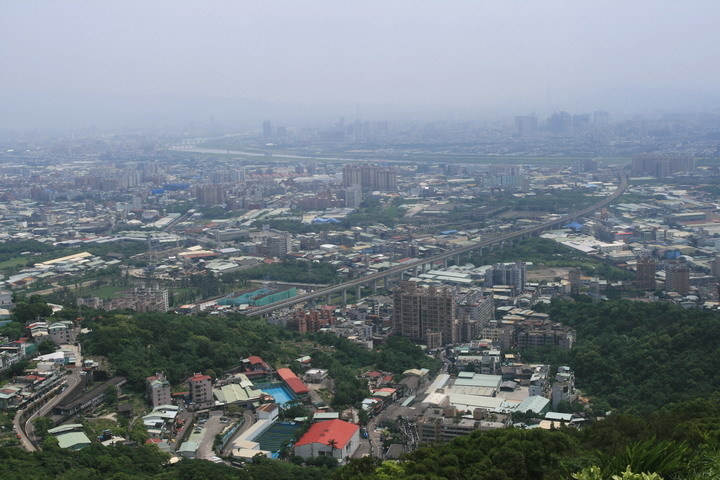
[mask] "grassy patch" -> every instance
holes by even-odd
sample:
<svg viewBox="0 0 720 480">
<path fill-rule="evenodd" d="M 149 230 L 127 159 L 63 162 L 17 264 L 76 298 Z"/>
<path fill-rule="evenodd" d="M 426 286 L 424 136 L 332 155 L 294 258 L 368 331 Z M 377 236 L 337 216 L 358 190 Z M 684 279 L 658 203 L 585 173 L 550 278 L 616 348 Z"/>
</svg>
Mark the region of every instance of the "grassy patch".
<svg viewBox="0 0 720 480">
<path fill-rule="evenodd" d="M 102 434 L 103 431 L 106 430 L 116 431 L 118 429 L 118 425 L 116 421 L 108 418 L 94 418 L 92 419 L 86 419 L 84 423 L 84 427 L 86 432 L 88 436 L 91 440 Z"/>
<path fill-rule="evenodd" d="M 92 296 L 102 298 L 116 298 L 122 296 L 122 294 L 130 290 L 127 286 L 114 286 L 108 285 L 89 290 L 83 293 L 84 296 Z"/>
<path fill-rule="evenodd" d="M 33 257 L 27 256 L 21 256 L 13 258 L 0 262 L 0 271 L 2 271 L 15 268 L 19 266 L 25 266 L 29 262 L 36 263 L 33 261 Z"/>
</svg>

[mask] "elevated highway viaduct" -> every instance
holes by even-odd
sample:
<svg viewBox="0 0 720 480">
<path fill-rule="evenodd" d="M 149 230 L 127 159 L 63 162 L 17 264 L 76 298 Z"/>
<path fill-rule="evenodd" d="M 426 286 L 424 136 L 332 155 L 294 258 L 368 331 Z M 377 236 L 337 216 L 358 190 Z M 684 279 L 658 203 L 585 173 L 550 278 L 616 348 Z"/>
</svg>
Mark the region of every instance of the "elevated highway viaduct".
<svg viewBox="0 0 720 480">
<path fill-rule="evenodd" d="M 544 231 L 558 228 L 578 218 L 585 216 L 610 204 L 619 198 L 627 188 L 628 180 L 626 172 L 622 168 L 619 172 L 620 183 L 613 193 L 600 201 L 586 208 L 544 223 L 513 232 L 492 236 L 462 247 L 455 249 L 427 258 L 413 260 L 380 272 L 371 274 L 288 299 L 250 310 L 246 313 L 253 315 L 267 315 L 274 311 L 340 293 L 346 298 L 346 291 L 356 288 L 356 298 L 361 298 L 361 287 L 366 286 L 371 286 L 375 292 L 379 281 L 385 282 L 386 287 L 389 278 L 398 277 L 407 272 L 418 272 L 434 264 L 452 259 L 458 262 L 461 256 L 484 248 L 503 247 L 510 244 L 514 241 L 538 234 Z"/>
</svg>

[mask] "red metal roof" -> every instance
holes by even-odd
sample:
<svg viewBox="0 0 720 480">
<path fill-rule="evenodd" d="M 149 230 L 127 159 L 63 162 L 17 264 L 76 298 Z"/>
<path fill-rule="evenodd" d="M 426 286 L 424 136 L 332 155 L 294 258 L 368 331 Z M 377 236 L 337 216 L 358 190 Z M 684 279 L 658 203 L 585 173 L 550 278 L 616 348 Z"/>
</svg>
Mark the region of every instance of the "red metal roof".
<svg viewBox="0 0 720 480">
<path fill-rule="evenodd" d="M 190 378 L 190 381 L 198 381 L 211 380 L 211 377 L 207 375 L 197 374 Z"/>
<path fill-rule="evenodd" d="M 396 389 L 387 387 L 383 388 L 373 390 L 374 393 L 381 392 L 393 394 L 396 392 Z"/>
<path fill-rule="evenodd" d="M 295 394 L 307 394 L 309 391 L 306 385 L 288 368 L 281 368 L 277 370 L 278 374 L 285 383 L 292 389 Z"/>
<path fill-rule="evenodd" d="M 274 411 L 278 409 L 277 405 L 273 403 L 267 403 L 269 404 L 264 404 L 260 406 L 257 410 L 269 413 Z"/>
<path fill-rule="evenodd" d="M 265 363 L 261 357 L 257 356 L 249 356 L 248 359 L 249 363 L 254 364 L 263 364 Z"/>
<path fill-rule="evenodd" d="M 277 373 L 281 378 L 282 380 L 286 380 L 290 378 L 297 378 L 297 376 L 293 373 L 291 369 L 287 368 L 279 368 L 278 370 L 277 368 Z"/>
<path fill-rule="evenodd" d="M 349 442 L 353 436 L 359 429 L 358 425 L 350 423 L 337 419 L 332 420 L 324 421 L 313 424 L 305 435 L 302 436 L 295 445 L 297 446 L 315 443 L 319 443 L 324 445 L 328 445 L 328 441 L 335 440 L 335 447 L 342 450 Z"/>
<path fill-rule="evenodd" d="M 292 389 L 295 394 L 305 394 L 309 393 L 307 386 L 298 378 L 291 378 L 286 380 L 285 379 L 285 383 Z"/>
</svg>

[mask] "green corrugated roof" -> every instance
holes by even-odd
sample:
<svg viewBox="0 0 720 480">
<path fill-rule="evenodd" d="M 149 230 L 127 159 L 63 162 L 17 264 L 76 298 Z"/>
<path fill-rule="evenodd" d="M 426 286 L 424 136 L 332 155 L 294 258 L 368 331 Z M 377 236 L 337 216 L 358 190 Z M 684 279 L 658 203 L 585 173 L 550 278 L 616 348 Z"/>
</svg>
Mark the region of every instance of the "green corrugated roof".
<svg viewBox="0 0 720 480">
<path fill-rule="evenodd" d="M 90 439 L 82 432 L 71 432 L 58 435 L 57 436 L 60 448 L 81 448 L 90 445 Z"/>
</svg>

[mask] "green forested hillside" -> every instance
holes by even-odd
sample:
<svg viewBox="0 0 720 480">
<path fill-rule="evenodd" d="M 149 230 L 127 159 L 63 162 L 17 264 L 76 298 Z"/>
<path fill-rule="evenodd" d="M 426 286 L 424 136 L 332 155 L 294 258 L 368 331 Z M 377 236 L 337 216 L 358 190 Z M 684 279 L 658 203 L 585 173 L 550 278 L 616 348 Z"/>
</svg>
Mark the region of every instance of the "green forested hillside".
<svg viewBox="0 0 720 480">
<path fill-rule="evenodd" d="M 448 443 L 425 446 L 410 453 L 399 463 L 358 461 L 336 472 L 334 479 L 377 479 L 538 480 L 555 480 L 570 479 L 572 474 L 591 466 L 599 466 L 602 479 L 609 479 L 630 467 L 633 472 L 655 472 L 666 479 L 720 479 L 720 409 L 720 396 L 716 395 L 711 398 L 676 405 L 642 417 L 622 414 L 610 416 L 583 429 L 530 430 L 510 429 L 479 432 L 459 437 Z"/>
<path fill-rule="evenodd" d="M 163 456 L 151 447 L 136 448 L 93 446 L 76 453 L 50 449 L 33 455 L 13 448 L 0 449 L 0 478 L 122 478 L 191 479 L 198 478 L 389 479 L 478 479 L 483 480 L 566 479 L 593 465 L 599 470 L 585 470 L 580 478 L 609 480 L 630 467 L 633 472 L 656 472 L 664 479 L 699 480 L 720 478 L 720 411 L 719 374 L 720 316 L 710 312 L 687 310 L 665 303 L 650 304 L 626 301 L 594 302 L 581 298 L 574 301 L 556 301 L 544 308 L 554 319 L 577 328 L 579 342 L 571 352 L 554 350 L 525 352 L 536 360 L 569 364 L 576 373 L 578 386 L 599 405 L 609 405 L 617 412 L 582 429 L 534 430 L 513 429 L 474 433 L 445 444 L 423 446 L 398 462 L 380 462 L 371 458 L 355 460 L 349 465 L 332 471 L 267 461 L 239 470 L 206 462 L 186 461 L 167 467 Z M 85 353 L 106 356 L 113 368 L 140 389 L 146 376 L 161 369 L 176 383 L 196 371 L 212 371 L 217 375 L 250 354 L 259 354 L 273 364 L 286 363 L 302 354 L 311 354 L 315 365 L 329 368 L 336 381 L 338 405 L 356 403 L 365 387 L 354 376 L 362 368 L 379 368 L 399 372 L 412 366 L 438 367 L 435 363 L 405 339 L 393 337 L 375 351 L 368 351 L 344 339 L 319 333 L 304 337 L 258 319 L 239 316 L 224 317 L 105 313 L 83 323 L 93 331 L 83 339 Z"/>
<path fill-rule="evenodd" d="M 283 347 L 283 341 L 294 339 L 298 336 L 281 327 L 270 325 L 262 319 L 239 316 L 225 317 L 189 316 L 169 314 L 136 314 L 128 315 L 110 313 L 82 324 L 93 331 L 83 338 L 84 354 L 107 356 L 116 374 L 128 377 L 128 382 L 141 389 L 146 377 L 157 371 L 164 371 L 171 383 L 177 383 L 185 379 L 194 372 L 206 372 L 210 370 L 219 376 L 223 370 L 238 364 L 249 355 L 258 354 L 270 362 L 286 359 L 294 350 Z"/>
<path fill-rule="evenodd" d="M 95 444 L 78 451 L 61 450 L 57 447 L 50 447 L 40 452 L 30 453 L 17 448 L 0 448 L 0 477 L 4 480 L 124 480 L 224 480 L 228 479 L 249 480 L 259 479 L 288 480 L 320 480 L 328 477 L 328 469 L 313 467 L 300 467 L 293 464 L 266 460 L 248 464 L 242 471 L 225 465 L 202 461 L 186 460 L 174 465 L 167 465 L 168 456 L 152 445 L 136 447 L 120 446 L 105 447 Z"/>
<path fill-rule="evenodd" d="M 594 302 L 580 300 L 576 301 L 553 301 L 550 307 L 545 309 L 553 319 L 576 328 L 578 339 L 576 346 L 569 352 L 548 352 L 544 355 L 533 351 L 534 359 L 569 364 L 575 372 L 577 385 L 587 394 L 625 412 L 651 412 L 671 403 L 705 397 L 717 391 L 720 386 L 720 315 L 707 311 L 685 309 L 668 303 L 647 303 L 628 301 Z"/>
<path fill-rule="evenodd" d="M 590 466 L 599 466 L 600 479 L 607 480 L 630 467 L 633 472 L 656 472 L 665 479 L 692 480 L 720 479 L 720 395 L 709 398 L 675 405 L 642 417 L 622 414 L 610 416 L 583 429 L 531 430 L 508 429 L 474 433 L 446 443 L 421 447 L 405 457 L 401 462 L 384 462 L 371 458 L 355 459 L 347 466 L 332 470 L 267 460 L 251 463 L 241 470 L 204 461 L 184 461 L 174 465 L 166 465 L 167 456 L 152 446 L 130 447 L 121 446 L 105 447 L 95 444 L 76 453 L 50 446 L 41 452 L 31 453 L 15 448 L 0 448 L 0 478 L 9 480 L 62 479 L 168 479 L 222 479 L 305 480 L 324 479 L 345 480 L 414 480 L 431 479 L 480 480 L 564 480 Z"/>
<path fill-rule="evenodd" d="M 370 351 L 346 339 L 329 334 L 312 334 L 305 337 L 279 326 L 268 324 L 264 319 L 234 315 L 225 317 L 209 316 L 187 316 L 171 314 L 122 314 L 108 313 L 85 322 L 83 326 L 91 328 L 92 332 L 83 338 L 84 354 L 106 356 L 116 374 L 128 377 L 129 383 L 139 389 L 144 388 L 145 377 L 162 370 L 173 384 L 183 381 L 195 372 L 208 372 L 217 377 L 249 355 L 259 355 L 272 365 L 287 364 L 302 355 L 312 355 L 315 367 L 328 368 L 335 381 L 336 393 L 333 404 L 338 407 L 357 403 L 368 394 L 366 382 L 357 378 L 361 368 L 380 368 L 393 373 L 402 373 L 405 369 L 425 367 L 436 370 L 440 364 L 425 355 L 422 350 L 405 338 L 393 337 L 377 349 Z"/>
</svg>

